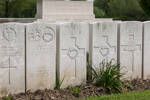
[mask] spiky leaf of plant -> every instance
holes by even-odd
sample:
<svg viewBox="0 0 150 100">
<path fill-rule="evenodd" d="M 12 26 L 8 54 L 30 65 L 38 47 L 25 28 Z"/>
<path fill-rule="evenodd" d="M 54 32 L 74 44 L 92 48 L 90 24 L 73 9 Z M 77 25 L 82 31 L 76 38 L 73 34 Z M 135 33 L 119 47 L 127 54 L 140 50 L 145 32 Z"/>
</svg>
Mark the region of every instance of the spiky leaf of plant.
<svg viewBox="0 0 150 100">
<path fill-rule="evenodd" d="M 63 79 L 60 81 L 57 74 L 56 75 L 56 85 L 55 89 L 60 90 L 65 78 L 64 76 Z"/>
<path fill-rule="evenodd" d="M 92 71 L 93 79 L 97 86 L 99 86 L 103 87 L 109 91 L 109 92 L 114 93 L 118 93 L 122 92 L 123 87 L 123 83 L 120 78 L 124 75 L 121 73 L 120 72 L 120 64 L 112 64 L 112 60 L 109 62 L 102 61 L 98 67 L 94 68 L 92 68 Z"/>
</svg>

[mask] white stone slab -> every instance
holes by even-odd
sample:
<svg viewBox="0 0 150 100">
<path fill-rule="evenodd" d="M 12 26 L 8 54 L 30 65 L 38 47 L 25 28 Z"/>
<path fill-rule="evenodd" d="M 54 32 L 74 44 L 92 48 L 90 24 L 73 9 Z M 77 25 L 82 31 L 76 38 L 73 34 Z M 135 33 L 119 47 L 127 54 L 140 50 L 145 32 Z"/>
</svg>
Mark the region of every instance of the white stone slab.
<svg viewBox="0 0 150 100">
<path fill-rule="evenodd" d="M 145 22 L 144 25 L 144 63 L 143 61 L 144 67 L 143 68 L 145 69 L 143 71 L 145 72 L 143 72 L 145 80 L 146 79 L 150 79 L 150 22 Z"/>
<path fill-rule="evenodd" d="M 113 61 L 117 62 L 117 23 L 115 22 L 100 22 L 96 23 L 93 23 L 91 27 L 92 27 L 92 32 L 93 36 L 89 38 L 92 38 L 92 63 L 93 67 L 99 67 L 99 64 L 103 61 L 108 62 L 112 60 L 113 58 Z"/>
<path fill-rule="evenodd" d="M 69 85 L 79 85 L 86 82 L 86 50 L 87 44 L 86 46 L 87 41 L 87 37 L 89 33 L 89 28 L 87 23 L 62 23 L 64 24 L 60 24 L 59 31 L 59 57 L 58 70 L 59 78 L 61 81 L 64 77 L 64 81 L 62 87 L 66 87 Z"/>
<path fill-rule="evenodd" d="M 128 78 L 132 78 L 130 79 L 136 78 L 138 77 L 139 79 L 142 75 L 141 76 L 142 68 L 142 23 L 140 22 L 136 22 L 137 21 L 133 22 L 124 22 L 120 24 L 120 61 L 122 69 L 122 72 L 126 74 L 125 77 Z"/>
<path fill-rule="evenodd" d="M 34 91 L 38 89 L 43 89 L 47 88 L 48 89 L 52 89 L 55 87 L 56 71 L 56 25 L 52 24 L 40 23 L 35 23 L 31 24 L 28 24 L 26 27 L 26 45 L 27 51 L 27 90 L 31 90 Z"/>
<path fill-rule="evenodd" d="M 24 25 L 15 23 L 9 23 L 5 24 L 0 24 L 0 96 L 2 96 L 6 95 L 10 93 L 12 94 L 21 92 L 25 92 L 25 29 Z"/>
<path fill-rule="evenodd" d="M 53 21 L 60 20 L 73 20 L 82 19 L 82 20 L 89 19 L 87 20 L 91 19 L 95 19 L 95 17 L 93 11 L 93 2 L 91 1 L 71 1 L 55 0 L 37 0 L 37 11 L 36 18 L 40 19 L 53 20 Z"/>
</svg>

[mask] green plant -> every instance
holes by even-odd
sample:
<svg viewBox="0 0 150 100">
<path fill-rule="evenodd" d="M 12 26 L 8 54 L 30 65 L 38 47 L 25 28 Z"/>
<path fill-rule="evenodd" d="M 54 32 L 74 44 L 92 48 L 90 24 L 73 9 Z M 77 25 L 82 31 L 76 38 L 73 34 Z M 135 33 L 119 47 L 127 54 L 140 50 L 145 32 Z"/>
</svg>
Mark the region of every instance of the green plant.
<svg viewBox="0 0 150 100">
<path fill-rule="evenodd" d="M 126 88 L 128 90 L 133 90 L 134 88 L 134 87 L 131 82 L 125 82 L 124 84 L 124 88 Z"/>
<path fill-rule="evenodd" d="M 120 72 L 120 64 L 112 64 L 113 60 L 112 60 L 109 62 L 102 61 L 102 63 L 100 63 L 99 67 L 95 68 L 96 69 L 92 68 L 93 81 L 96 83 L 97 86 L 105 87 L 104 88 L 108 90 L 108 92 L 113 93 L 118 93 L 122 92 L 123 87 L 123 83 L 120 78 L 124 75 L 121 73 Z"/>
<path fill-rule="evenodd" d="M 74 96 L 79 97 L 80 95 L 81 89 L 83 85 L 81 83 L 81 85 L 76 87 L 70 86 L 68 88 L 69 90 Z"/>
<path fill-rule="evenodd" d="M 63 79 L 60 81 L 58 77 L 58 75 L 56 75 L 56 85 L 55 89 L 60 90 L 61 87 L 65 78 L 64 76 Z"/>
</svg>

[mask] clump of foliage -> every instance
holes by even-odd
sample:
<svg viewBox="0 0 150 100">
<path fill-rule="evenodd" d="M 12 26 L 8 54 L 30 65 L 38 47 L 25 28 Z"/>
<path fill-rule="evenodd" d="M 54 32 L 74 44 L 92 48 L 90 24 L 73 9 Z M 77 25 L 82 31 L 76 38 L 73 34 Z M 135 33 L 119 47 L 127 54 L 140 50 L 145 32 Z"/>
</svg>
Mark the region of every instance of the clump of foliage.
<svg viewBox="0 0 150 100">
<path fill-rule="evenodd" d="M 128 91 L 129 90 L 133 90 L 134 88 L 134 87 L 131 82 L 125 82 L 124 85 L 124 92 Z"/>
<path fill-rule="evenodd" d="M 72 95 L 76 96 L 77 97 L 81 96 L 80 95 L 81 90 L 82 86 L 82 83 L 81 85 L 77 87 L 69 86 L 68 88 L 70 93 L 71 91 Z"/>
<path fill-rule="evenodd" d="M 120 78 L 124 75 L 121 73 L 120 72 L 120 64 L 115 64 L 111 63 L 113 62 L 113 60 L 109 62 L 102 61 L 102 63 L 100 63 L 100 64 L 97 68 L 93 68 L 92 71 L 93 79 L 97 86 L 103 87 L 104 88 L 108 90 L 108 92 L 113 93 L 121 93 L 123 89 L 123 83 Z"/>
<path fill-rule="evenodd" d="M 56 74 L 56 85 L 55 89 L 60 90 L 65 78 L 64 76 L 63 78 L 64 79 L 60 80 L 59 81 L 58 74 Z"/>
</svg>

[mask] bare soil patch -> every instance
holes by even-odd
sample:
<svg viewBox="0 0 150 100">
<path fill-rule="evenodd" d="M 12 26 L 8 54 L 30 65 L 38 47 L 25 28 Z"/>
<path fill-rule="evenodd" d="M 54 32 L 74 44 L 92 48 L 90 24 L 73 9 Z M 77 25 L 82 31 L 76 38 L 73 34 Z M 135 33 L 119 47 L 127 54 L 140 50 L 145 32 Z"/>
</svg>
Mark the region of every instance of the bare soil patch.
<svg viewBox="0 0 150 100">
<path fill-rule="evenodd" d="M 79 95 L 76 95 L 69 90 L 69 88 L 57 90 L 47 90 L 49 89 L 42 90 L 38 90 L 34 92 L 27 91 L 26 93 L 23 93 L 12 95 L 9 96 L 13 99 L 11 100 L 71 100 L 85 98 L 93 96 L 99 96 L 109 94 L 104 88 L 95 86 L 95 84 L 90 83 L 86 83 L 88 84 L 84 85 L 80 88 L 80 92 Z M 143 90 L 150 90 L 150 80 L 135 79 L 131 81 L 125 81 L 125 82 L 127 85 L 124 90 L 124 92 L 134 91 Z M 77 87 L 72 87 L 75 88 Z"/>
</svg>

